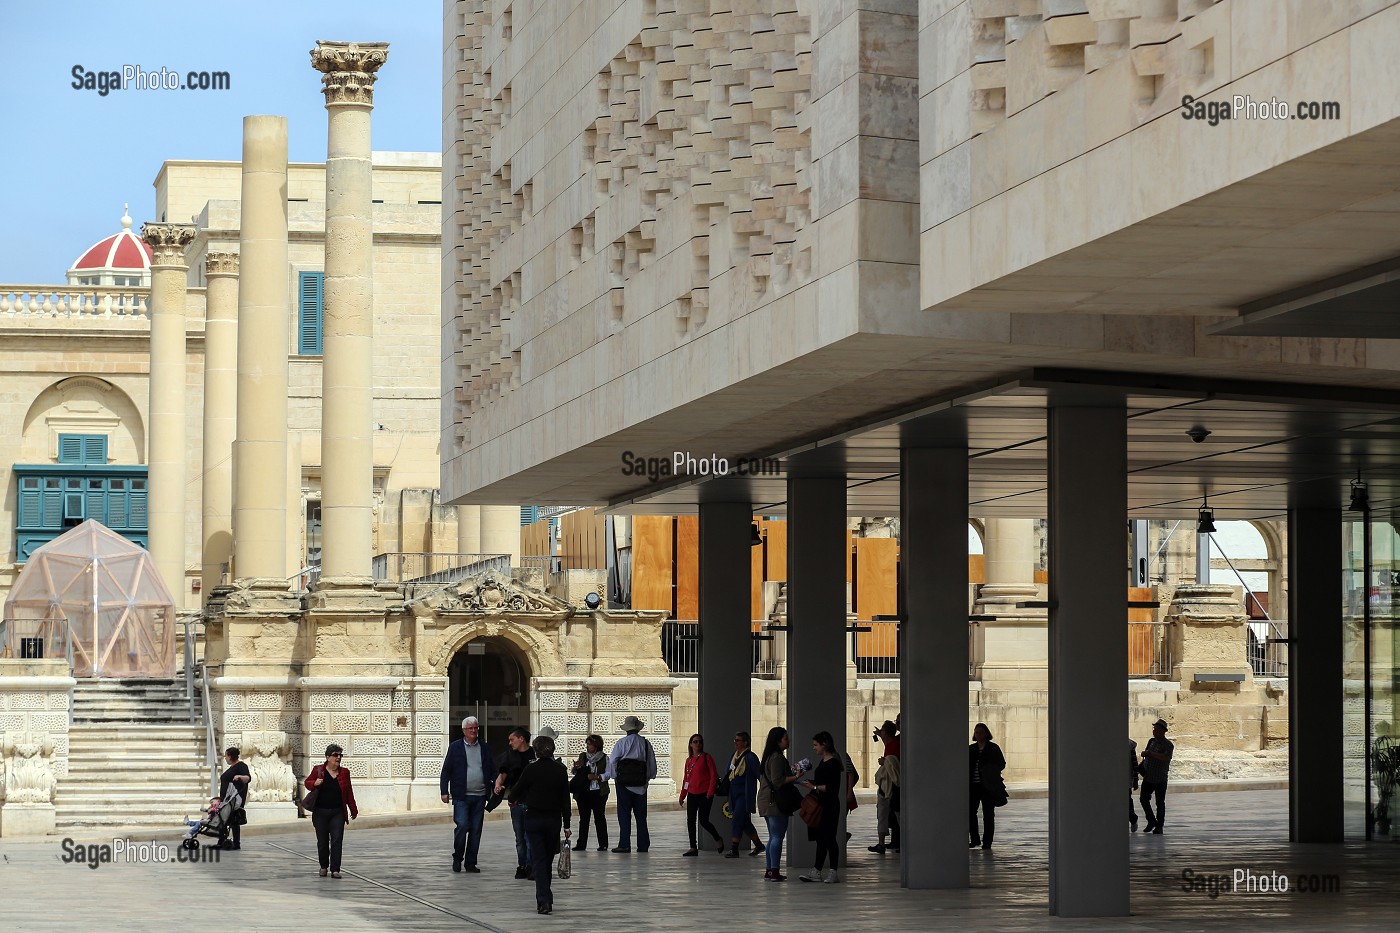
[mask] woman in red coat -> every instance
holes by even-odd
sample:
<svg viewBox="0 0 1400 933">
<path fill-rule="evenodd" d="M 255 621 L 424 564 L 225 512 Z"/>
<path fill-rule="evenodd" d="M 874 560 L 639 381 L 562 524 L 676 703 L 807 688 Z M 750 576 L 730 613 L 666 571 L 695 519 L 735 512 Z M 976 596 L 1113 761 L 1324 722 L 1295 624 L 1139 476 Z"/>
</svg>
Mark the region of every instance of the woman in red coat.
<svg viewBox="0 0 1400 933">
<path fill-rule="evenodd" d="M 321 877 L 329 873 L 332 878 L 341 879 L 341 857 L 343 833 L 347 822 L 358 817 L 358 811 L 348 769 L 341 766 L 344 750 L 338 745 L 332 744 L 327 747 L 325 763 L 313 769 L 305 782 L 306 789 L 317 792 L 311 814 L 316 834 Z"/>
<path fill-rule="evenodd" d="M 723 842 L 711 821 L 710 814 L 718 780 L 716 764 L 712 756 L 704 751 L 704 739 L 699 733 L 691 736 L 689 743 L 689 752 L 685 765 L 685 775 L 679 800 L 687 803 L 687 824 L 690 847 L 683 855 L 698 856 L 696 820 L 711 836 L 721 854 L 725 851 Z"/>
</svg>

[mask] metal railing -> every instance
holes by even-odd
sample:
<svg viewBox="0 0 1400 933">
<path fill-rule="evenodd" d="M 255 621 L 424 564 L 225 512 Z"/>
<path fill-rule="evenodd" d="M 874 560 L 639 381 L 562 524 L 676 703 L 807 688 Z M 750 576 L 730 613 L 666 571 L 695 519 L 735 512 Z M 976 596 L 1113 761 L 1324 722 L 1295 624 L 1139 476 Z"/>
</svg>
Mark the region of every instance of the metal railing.
<svg viewBox="0 0 1400 933">
<path fill-rule="evenodd" d="M 67 658 L 71 661 L 71 642 L 67 619 L 2 619 L 0 623 L 0 657 L 33 660 Z"/>
<path fill-rule="evenodd" d="M 547 580 L 553 575 L 562 572 L 563 557 L 555 555 L 530 555 L 519 558 L 519 567 L 530 569 L 537 569 L 543 572 Z"/>
<path fill-rule="evenodd" d="M 1252 620 L 1247 623 L 1247 648 L 1249 663 L 1255 676 L 1270 677 L 1287 677 L 1288 624 L 1286 620 L 1266 620 Z"/>
<path fill-rule="evenodd" d="M 511 570 L 511 556 L 507 554 L 474 554 L 387 552 L 373 556 L 371 571 L 373 579 L 398 583 L 425 584 L 449 584 L 489 570 L 495 570 L 509 577 Z"/>
<path fill-rule="evenodd" d="M 661 652 L 671 674 L 690 677 L 699 675 L 700 642 L 699 623 L 695 620 L 667 620 L 662 623 Z M 768 620 L 754 620 L 760 628 L 752 637 L 751 674 L 761 677 L 776 676 L 780 661 L 785 657 L 785 631 L 768 628 Z"/>
<path fill-rule="evenodd" d="M 202 711 L 205 725 L 206 741 L 206 758 L 210 766 L 211 789 L 211 797 L 218 796 L 219 780 L 218 758 L 215 743 L 212 710 L 209 692 L 208 671 L 207 666 L 201 665 L 200 676 L 202 700 Z"/>
<path fill-rule="evenodd" d="M 877 677 L 897 676 L 900 672 L 898 636 L 898 622 L 879 622 L 859 621 L 850 635 L 852 656 L 858 676 Z"/>
<path fill-rule="evenodd" d="M 1166 624 L 1161 622 L 1144 622 L 1128 621 L 1128 677 L 1153 677 L 1169 674 L 1172 666 L 1169 643 L 1166 637 Z"/>
</svg>

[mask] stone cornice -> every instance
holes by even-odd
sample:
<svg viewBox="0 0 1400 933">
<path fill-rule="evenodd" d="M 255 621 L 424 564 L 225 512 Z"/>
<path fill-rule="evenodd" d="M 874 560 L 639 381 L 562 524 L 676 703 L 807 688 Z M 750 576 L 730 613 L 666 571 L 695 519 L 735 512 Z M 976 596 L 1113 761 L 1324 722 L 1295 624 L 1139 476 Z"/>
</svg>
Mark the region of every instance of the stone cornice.
<svg viewBox="0 0 1400 933">
<path fill-rule="evenodd" d="M 223 276 L 237 276 L 239 272 L 239 252 L 227 252 L 211 251 L 206 254 L 205 263 L 205 271 L 206 277 Z"/>
<path fill-rule="evenodd" d="M 189 268 L 185 258 L 185 250 L 195 236 L 195 227 L 191 224 L 161 223 L 149 222 L 142 225 L 141 237 L 153 250 L 152 266 L 178 266 L 184 268 Z"/>
<path fill-rule="evenodd" d="M 387 60 L 388 43 L 351 43 L 319 40 L 310 54 L 312 67 L 323 74 L 322 83 L 327 106 L 349 104 L 373 106 L 373 86 L 377 78 L 376 72 Z"/>
</svg>

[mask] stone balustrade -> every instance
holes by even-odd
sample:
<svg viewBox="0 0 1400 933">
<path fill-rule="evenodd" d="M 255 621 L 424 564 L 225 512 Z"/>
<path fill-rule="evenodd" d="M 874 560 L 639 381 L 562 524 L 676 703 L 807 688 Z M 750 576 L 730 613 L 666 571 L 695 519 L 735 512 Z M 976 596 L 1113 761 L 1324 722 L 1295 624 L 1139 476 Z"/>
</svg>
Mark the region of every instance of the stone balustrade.
<svg viewBox="0 0 1400 933">
<path fill-rule="evenodd" d="M 0 285 L 0 325 L 20 321 L 37 322 L 54 319 L 77 319 L 107 322 L 114 320 L 148 320 L 148 286 L 21 285 Z"/>
</svg>

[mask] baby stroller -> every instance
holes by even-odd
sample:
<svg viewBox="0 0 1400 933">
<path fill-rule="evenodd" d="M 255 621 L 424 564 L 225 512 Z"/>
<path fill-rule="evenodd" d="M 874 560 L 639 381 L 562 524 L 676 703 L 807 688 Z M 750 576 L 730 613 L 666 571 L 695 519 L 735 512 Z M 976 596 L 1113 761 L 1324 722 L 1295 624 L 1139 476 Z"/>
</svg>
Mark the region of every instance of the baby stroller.
<svg viewBox="0 0 1400 933">
<path fill-rule="evenodd" d="M 218 838 L 221 849 L 229 846 L 228 836 L 234 819 L 243 808 L 243 802 L 235 782 L 231 782 L 223 798 L 213 800 L 206 814 L 200 820 L 187 816 L 185 821 L 189 829 L 181 844 L 182 848 L 193 850 L 199 847 L 198 836 L 203 835 Z"/>
</svg>

